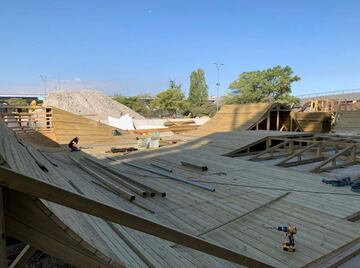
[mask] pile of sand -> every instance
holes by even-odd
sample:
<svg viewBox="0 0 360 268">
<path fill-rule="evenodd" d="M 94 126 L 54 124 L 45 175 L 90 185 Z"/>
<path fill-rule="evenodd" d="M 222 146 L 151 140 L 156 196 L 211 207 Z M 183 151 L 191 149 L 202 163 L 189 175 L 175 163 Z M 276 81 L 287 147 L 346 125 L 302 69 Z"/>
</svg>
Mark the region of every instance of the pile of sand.
<svg viewBox="0 0 360 268">
<path fill-rule="evenodd" d="M 129 114 L 132 118 L 137 119 L 144 119 L 144 117 L 126 106 L 116 101 L 100 92 L 96 91 L 89 90 L 75 91 L 69 91 L 65 90 L 63 91 L 57 91 L 49 93 L 44 102 L 44 106 L 50 106 L 54 107 L 70 112 L 81 115 L 86 115 L 92 119 L 99 120 L 107 120 L 107 116 L 110 116 L 118 118 L 125 114 Z"/>
</svg>

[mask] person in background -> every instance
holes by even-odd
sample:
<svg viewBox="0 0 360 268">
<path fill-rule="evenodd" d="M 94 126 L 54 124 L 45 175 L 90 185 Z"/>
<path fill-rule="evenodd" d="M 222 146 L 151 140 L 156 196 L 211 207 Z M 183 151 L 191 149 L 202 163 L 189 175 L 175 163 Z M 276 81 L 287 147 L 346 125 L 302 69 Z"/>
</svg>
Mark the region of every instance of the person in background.
<svg viewBox="0 0 360 268">
<path fill-rule="evenodd" d="M 80 151 L 80 149 L 81 148 L 77 147 L 78 141 L 79 143 L 79 139 L 80 138 L 76 137 L 74 138 L 70 141 L 68 145 L 71 150 L 71 152 L 76 151 Z"/>
</svg>

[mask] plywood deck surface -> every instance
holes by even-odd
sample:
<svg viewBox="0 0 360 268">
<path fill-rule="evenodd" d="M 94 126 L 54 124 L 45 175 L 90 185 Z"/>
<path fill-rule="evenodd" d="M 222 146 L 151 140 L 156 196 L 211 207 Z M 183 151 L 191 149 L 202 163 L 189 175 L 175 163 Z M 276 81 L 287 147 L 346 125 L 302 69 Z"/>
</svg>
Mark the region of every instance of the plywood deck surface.
<svg viewBox="0 0 360 268">
<path fill-rule="evenodd" d="M 130 202 L 92 183 L 94 178 L 74 165 L 68 157 L 68 152 L 45 152 L 46 158 L 31 145 L 25 144 L 35 157 L 49 169 L 48 173 L 42 171 L 26 149 L 4 125 L 0 123 L 0 153 L 12 169 L 74 192 L 80 190 L 86 196 L 129 211 L 152 220 L 200 237 L 276 267 L 301 267 L 309 264 L 360 238 L 360 225 L 343 219 L 348 216 L 360 211 L 360 195 L 353 193 L 346 189 L 332 187 L 321 183 L 321 176 L 301 173 L 300 172 L 222 156 L 225 153 L 237 147 L 246 145 L 270 134 L 265 132 L 247 132 L 232 134 L 218 133 L 209 138 L 200 137 L 188 143 L 152 151 L 135 153 L 110 160 L 103 154 L 96 154 L 98 160 L 123 172 L 133 179 L 166 192 L 166 197 L 143 198 L 138 196 L 134 202 Z M 240 266 L 188 248 L 117 225 L 112 226 L 109 222 L 48 202 L 44 202 L 50 210 L 70 228 L 87 242 L 113 260 L 127 267 L 148 267 L 149 263 L 155 267 L 238 267 Z M 125 162 L 136 163 L 152 169 L 151 163 L 165 165 L 173 170 L 173 174 L 187 179 L 191 179 L 216 188 L 216 192 L 211 192 L 122 164 Z M 285 225 L 289 223 L 295 224 L 299 230 L 295 237 L 297 245 L 297 253 L 282 252 L 281 245 L 285 238 L 283 233 L 266 228 L 272 226 Z M 197 171 L 179 164 L 183 161 L 205 163 L 209 169 L 205 172 Z M 289 192 L 289 194 L 269 205 L 263 205 Z M 86 155 L 85 151 L 71 154 L 76 157 Z M 51 166 L 49 159 L 59 166 Z M 142 252 L 140 257 L 137 251 Z"/>
</svg>

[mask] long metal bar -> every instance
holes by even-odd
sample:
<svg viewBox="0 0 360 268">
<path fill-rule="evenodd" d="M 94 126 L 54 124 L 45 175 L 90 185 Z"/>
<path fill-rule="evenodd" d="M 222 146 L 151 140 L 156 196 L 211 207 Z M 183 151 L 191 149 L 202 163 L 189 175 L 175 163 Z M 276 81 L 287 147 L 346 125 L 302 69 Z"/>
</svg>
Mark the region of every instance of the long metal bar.
<svg viewBox="0 0 360 268">
<path fill-rule="evenodd" d="M 159 196 L 164 197 L 166 196 L 166 192 L 159 191 L 155 189 L 154 188 L 139 182 L 131 178 L 118 170 L 114 169 L 114 168 L 103 164 L 98 162 L 93 159 L 88 157 L 83 157 L 87 160 L 98 166 L 111 173 L 123 179 L 140 187 L 141 188 L 147 189 L 150 193 L 154 193 Z"/>
<path fill-rule="evenodd" d="M 161 171 L 156 171 L 147 167 L 132 163 L 123 162 L 123 164 L 127 165 L 140 169 L 165 177 L 172 179 L 177 181 L 195 186 L 200 188 L 206 190 L 213 192 L 215 191 L 215 188 L 199 183 L 194 181 L 188 180 L 172 175 L 165 173 Z"/>
</svg>

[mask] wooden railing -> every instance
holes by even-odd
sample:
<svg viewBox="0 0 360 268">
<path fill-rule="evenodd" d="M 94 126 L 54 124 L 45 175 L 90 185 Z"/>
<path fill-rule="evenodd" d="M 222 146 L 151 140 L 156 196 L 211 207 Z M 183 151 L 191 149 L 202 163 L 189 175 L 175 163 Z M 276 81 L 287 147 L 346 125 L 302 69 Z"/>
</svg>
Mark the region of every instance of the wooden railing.
<svg viewBox="0 0 360 268">
<path fill-rule="evenodd" d="M 51 108 L 44 107 L 40 106 L 20 106 L 0 105 L 0 116 L 10 129 L 16 132 L 24 132 L 28 133 L 36 131 L 42 133 L 53 132 L 53 128 L 52 115 Z"/>
</svg>

